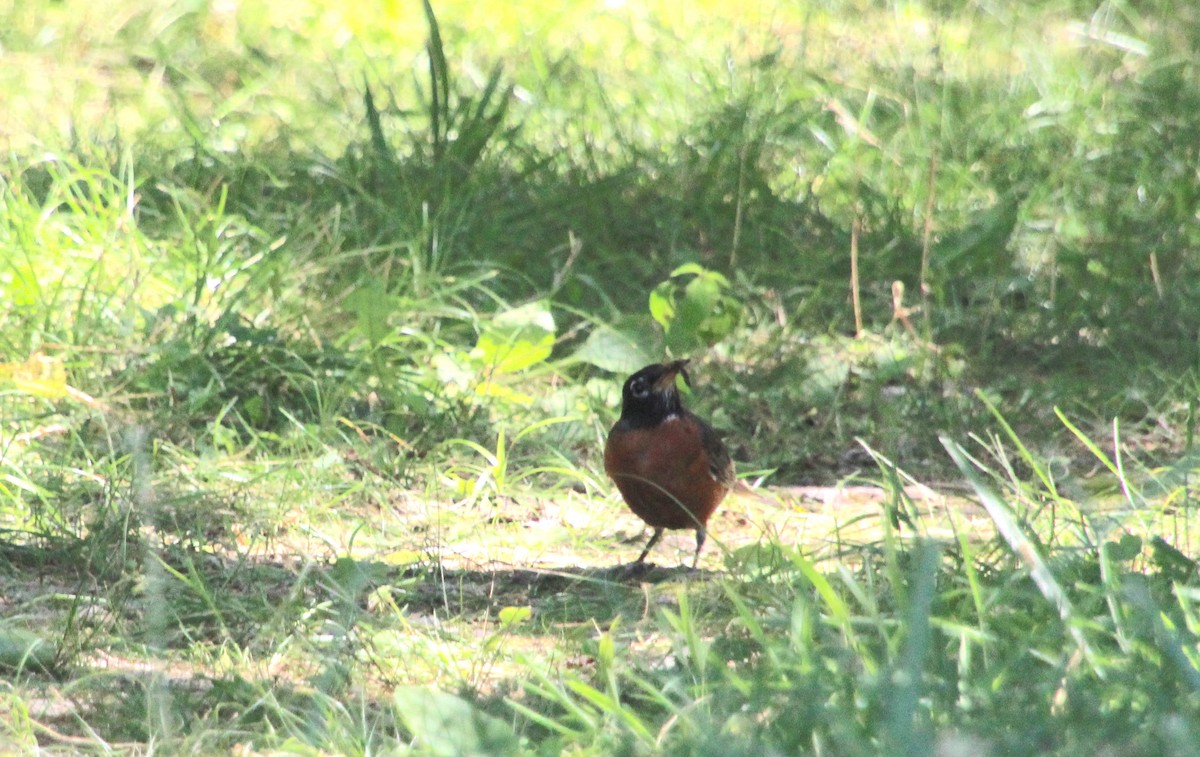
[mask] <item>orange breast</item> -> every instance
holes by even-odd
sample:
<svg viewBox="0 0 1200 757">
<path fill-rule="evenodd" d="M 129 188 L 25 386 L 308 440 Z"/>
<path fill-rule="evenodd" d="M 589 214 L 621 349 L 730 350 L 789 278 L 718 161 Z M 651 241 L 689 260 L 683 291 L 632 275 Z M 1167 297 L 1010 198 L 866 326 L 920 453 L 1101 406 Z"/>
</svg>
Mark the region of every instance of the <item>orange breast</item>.
<svg viewBox="0 0 1200 757">
<path fill-rule="evenodd" d="M 676 416 L 653 428 L 643 429 L 624 428 L 618 423 L 609 436 L 605 451 L 605 468 L 633 512 L 653 528 L 696 528 L 705 524 L 727 493 L 728 488 L 713 476 L 700 427 L 693 417 Z"/>
</svg>

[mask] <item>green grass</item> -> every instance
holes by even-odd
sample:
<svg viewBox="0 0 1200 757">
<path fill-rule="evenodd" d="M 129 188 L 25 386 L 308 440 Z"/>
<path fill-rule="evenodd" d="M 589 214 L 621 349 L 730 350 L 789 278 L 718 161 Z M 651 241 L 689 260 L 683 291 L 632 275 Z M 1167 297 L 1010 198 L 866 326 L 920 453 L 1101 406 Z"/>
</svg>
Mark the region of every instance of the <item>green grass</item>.
<svg viewBox="0 0 1200 757">
<path fill-rule="evenodd" d="M 1200 622 L 1192 477 L 1197 386 L 1196 132 L 1198 13 L 1164 4 L 1083 6 L 1063 0 L 1015 10 L 980 4 L 626 4 L 214 3 L 0 3 L 0 565 L 0 751 L 17 753 L 592 754 L 1200 754 Z M 686 572 L 690 534 L 669 535 L 640 579 L 622 570 L 646 538 L 603 474 L 600 455 L 626 373 L 667 354 L 694 358 L 692 407 L 722 430 L 753 492 L 736 492 L 715 517 L 699 573 Z"/>
</svg>

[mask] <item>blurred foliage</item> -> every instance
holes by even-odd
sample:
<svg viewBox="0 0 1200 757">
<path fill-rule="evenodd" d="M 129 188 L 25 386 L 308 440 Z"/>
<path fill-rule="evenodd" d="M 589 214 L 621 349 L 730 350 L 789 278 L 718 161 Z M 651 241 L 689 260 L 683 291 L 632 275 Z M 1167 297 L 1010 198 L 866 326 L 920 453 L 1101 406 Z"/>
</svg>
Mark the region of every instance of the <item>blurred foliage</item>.
<svg viewBox="0 0 1200 757">
<path fill-rule="evenodd" d="M 63 0 L 0 4 L 0 140 L 0 524 L 0 668 L 0 742 L 40 749 L 59 737 L 36 718 L 75 729 L 59 746 L 182 752 L 734 754 L 817 752 L 1193 754 L 1198 734 L 1193 504 L 1200 282 L 1200 10 L 1176 3 L 667 3 L 365 3 Z M 627 373 L 668 355 L 696 361 L 689 405 L 723 431 L 740 469 L 777 485 L 824 483 L 882 493 L 868 508 L 831 515 L 787 485 L 767 508 L 731 501 L 714 542 L 738 528 L 715 580 L 605 572 L 628 538 L 609 513 L 600 451 Z M 980 503 L 952 496 L 918 508 L 919 483 L 968 480 Z"/>
<path fill-rule="evenodd" d="M 741 315 L 741 305 L 731 296 L 729 283 L 724 275 L 695 264 L 686 264 L 672 271 L 671 277 L 651 290 L 649 301 L 650 314 L 665 332 L 667 349 L 674 355 L 684 355 L 710 347 L 730 335 L 737 326 Z"/>
<path fill-rule="evenodd" d="M 914 400 L 898 417 L 930 418 L 955 428 L 978 411 L 947 386 L 988 385 L 1027 403 L 1028 375 L 1045 377 L 1047 398 L 1080 392 L 1105 412 L 1144 412 L 1119 389 L 1086 379 L 1098 363 L 1119 371 L 1144 359 L 1147 375 L 1196 366 L 1196 136 L 1190 116 L 1200 97 L 1192 51 L 1198 15 L 1103 7 L 1087 16 L 1065 4 L 1029 16 L 1015 9 L 987 16 L 964 7 L 909 7 L 890 21 L 863 16 L 878 45 L 859 51 L 826 10 L 754 38 L 719 71 L 668 27 L 654 32 L 687 53 L 644 82 L 626 76 L 644 60 L 607 61 L 551 40 L 530 60 L 472 38 L 472 18 L 426 4 L 407 21 L 424 25 L 424 41 L 397 29 L 412 57 L 385 65 L 368 55 L 390 37 L 349 12 L 334 15 L 365 36 L 337 65 L 340 90 L 316 75 L 309 88 L 275 87 L 285 60 L 302 66 L 308 48 L 287 31 L 319 23 L 311 5 L 286 22 L 272 11 L 182 8 L 176 17 L 134 13 L 122 22 L 123 40 L 154 26 L 157 36 L 136 45 L 134 68 L 191 73 L 161 81 L 170 115 L 135 158 L 117 142 L 53 160 L 16 161 L 4 181 L 6 270 L 5 339 L 20 360 L 47 341 L 74 345 L 84 331 L 117 347 L 142 334 L 140 358 L 111 360 L 123 386 L 255 429 L 278 430 L 282 418 L 331 420 L 341 413 L 377 421 L 407 439 L 445 440 L 459 427 L 487 438 L 486 417 L 557 415 L 564 397 L 543 403 L 527 384 L 561 372 L 585 381 L 597 369 L 612 380 L 666 354 L 711 357 L 718 385 L 733 388 L 751 368 L 773 378 L 755 398 L 734 393 L 717 412 L 744 431 L 746 457 L 772 456 L 767 430 L 797 434 L 800 448 L 851 450 L 853 435 L 892 426 L 897 396 Z M 868 331 L 895 338 L 897 321 L 918 328 L 892 347 L 924 354 L 906 374 L 851 371 L 857 358 L 829 359 L 821 336 L 850 331 L 849 287 L 858 287 Z M 104 250 L 112 237 L 131 253 L 127 262 L 95 253 L 90 271 L 62 262 L 80 250 Z M 111 298 L 112 284 L 133 271 L 156 282 Z M 784 470 L 820 472 L 824 456 L 786 462 Z M 889 451 L 925 460 L 937 449 L 927 442 Z M 849 246 L 858 225 L 858 280 L 850 282 Z M 588 409 L 599 396 L 581 389 L 569 406 Z M 76 302 L 71 322 L 48 314 L 65 302 Z M 919 300 L 892 301 L 897 282 Z M 547 15 L 548 29 L 581 11 Z M 635 13 L 629 23 L 649 34 L 646 17 Z M 192 33 L 213 47 L 183 42 Z"/>
</svg>

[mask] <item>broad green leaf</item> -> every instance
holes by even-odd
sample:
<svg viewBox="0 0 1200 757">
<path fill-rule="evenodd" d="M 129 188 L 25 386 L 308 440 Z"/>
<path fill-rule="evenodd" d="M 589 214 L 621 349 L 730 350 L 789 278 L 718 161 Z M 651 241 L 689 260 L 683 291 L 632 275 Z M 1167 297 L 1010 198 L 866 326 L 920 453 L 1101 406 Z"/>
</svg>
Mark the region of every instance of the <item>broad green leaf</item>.
<svg viewBox="0 0 1200 757">
<path fill-rule="evenodd" d="M 514 606 L 509 606 L 501 609 L 497 615 L 502 627 L 508 627 L 517 624 L 526 622 L 530 620 L 532 616 L 532 611 L 531 607 L 527 606 L 518 607 Z"/>
<path fill-rule="evenodd" d="M 675 317 L 675 307 L 673 295 L 673 284 L 669 280 L 661 283 L 652 290 L 649 297 L 649 310 L 652 318 L 662 326 L 664 330 L 668 330 L 672 321 Z"/>
<path fill-rule="evenodd" d="M 1120 561 L 1131 561 L 1140 555 L 1143 544 L 1142 540 L 1138 535 L 1126 533 L 1117 541 L 1113 542 L 1108 542 L 1107 547 L 1109 555 L 1113 560 Z"/>
<path fill-rule="evenodd" d="M 356 560 L 350 557 L 339 557 L 328 571 L 327 576 L 346 597 L 354 597 L 358 595 L 371 585 L 386 580 L 389 574 L 389 570 L 386 564 Z"/>
<path fill-rule="evenodd" d="M 631 373 L 655 361 L 661 353 L 660 338 L 652 324 L 643 316 L 639 318 L 628 318 L 611 325 L 600 325 L 593 329 L 584 343 L 574 354 L 575 358 L 613 373 Z"/>
<path fill-rule="evenodd" d="M 487 324 L 471 354 L 472 358 L 497 372 L 510 373 L 522 371 L 547 359 L 552 352 L 556 331 L 553 316 L 545 303 L 535 302 L 500 313 Z"/>
<path fill-rule="evenodd" d="M 678 321 L 682 326 L 690 331 L 699 332 L 705 319 L 713 312 L 721 297 L 721 284 L 713 278 L 705 276 L 697 276 L 685 286 L 683 296 L 678 305 Z"/>
<path fill-rule="evenodd" d="M 33 670 L 44 672 L 53 668 L 56 656 L 55 645 L 25 629 L 0 626 L 0 669 L 24 671 Z"/>
<path fill-rule="evenodd" d="M 397 714 L 423 753 L 443 757 L 467 757 L 477 755 L 510 755 L 518 753 L 520 745 L 517 736 L 505 722 L 480 710 L 462 698 L 429 687 L 403 686 L 394 691 L 392 702 Z"/>
<path fill-rule="evenodd" d="M 742 306 L 728 294 L 729 280 L 718 272 L 710 271 L 695 263 L 689 263 L 676 268 L 671 277 L 657 286 L 649 296 L 649 308 L 651 315 L 663 328 L 670 351 L 675 354 L 682 354 L 714 344 L 728 335 L 741 319 Z"/>
</svg>

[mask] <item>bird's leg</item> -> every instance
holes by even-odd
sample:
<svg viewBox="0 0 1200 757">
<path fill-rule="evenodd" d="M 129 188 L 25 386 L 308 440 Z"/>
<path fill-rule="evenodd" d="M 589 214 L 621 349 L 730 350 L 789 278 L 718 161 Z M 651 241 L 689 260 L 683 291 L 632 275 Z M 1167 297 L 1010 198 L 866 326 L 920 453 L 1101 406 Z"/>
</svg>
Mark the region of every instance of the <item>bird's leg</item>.
<svg viewBox="0 0 1200 757">
<path fill-rule="evenodd" d="M 698 566 L 699 555 L 706 539 L 706 529 L 703 525 L 696 529 L 696 550 L 692 569 L 696 570 Z"/>
<path fill-rule="evenodd" d="M 664 529 L 662 528 L 656 528 L 650 540 L 641 554 L 636 561 L 638 563 L 642 563 L 645 559 L 650 551 L 658 542 L 663 535 Z"/>
</svg>

